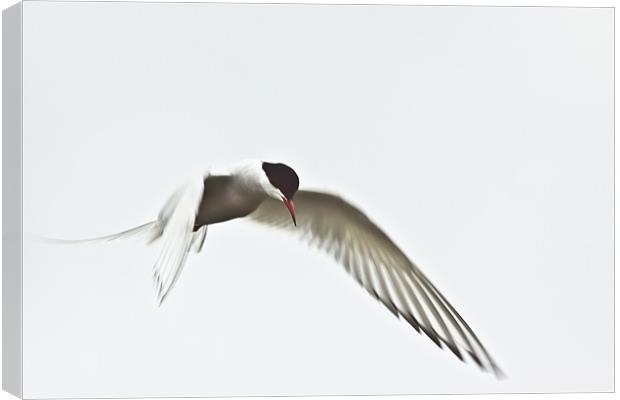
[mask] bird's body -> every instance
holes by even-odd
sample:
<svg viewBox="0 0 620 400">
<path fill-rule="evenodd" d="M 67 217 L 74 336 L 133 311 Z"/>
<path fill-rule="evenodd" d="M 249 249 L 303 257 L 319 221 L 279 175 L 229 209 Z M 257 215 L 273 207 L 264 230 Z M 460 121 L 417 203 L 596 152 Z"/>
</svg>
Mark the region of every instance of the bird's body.
<svg viewBox="0 0 620 400">
<path fill-rule="evenodd" d="M 204 225 L 210 225 L 238 218 L 245 217 L 257 209 L 260 204 L 267 198 L 267 195 L 261 192 L 253 190 L 242 184 L 233 176 L 227 175 L 211 175 L 204 178 L 204 189 L 196 217 L 195 224 L 197 228 Z"/>
<path fill-rule="evenodd" d="M 481 369 L 492 371 L 499 377 L 503 374 L 473 331 L 450 303 L 383 230 L 357 208 L 338 196 L 318 191 L 298 190 L 299 180 L 296 173 L 287 165 L 251 160 L 240 163 L 225 174 L 198 173 L 170 197 L 159 214 L 157 220 L 120 233 L 89 240 L 104 241 L 140 236 L 148 243 L 161 241 L 162 249 L 154 267 L 153 275 L 159 304 L 163 302 L 179 277 L 189 253 L 202 251 L 208 226 L 238 218 L 247 218 L 262 224 L 288 230 L 333 256 L 353 278 L 395 315 L 404 319 L 417 331 L 425 334 L 440 347 L 445 346 L 461 360 L 472 359 Z"/>
</svg>

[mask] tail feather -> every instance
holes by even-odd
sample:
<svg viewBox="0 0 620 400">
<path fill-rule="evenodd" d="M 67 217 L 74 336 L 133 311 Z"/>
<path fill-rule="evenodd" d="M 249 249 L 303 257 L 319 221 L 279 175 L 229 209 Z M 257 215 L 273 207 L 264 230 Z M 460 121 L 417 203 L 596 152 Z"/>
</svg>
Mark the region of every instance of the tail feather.
<svg viewBox="0 0 620 400">
<path fill-rule="evenodd" d="M 148 245 L 161 236 L 163 229 L 163 224 L 159 221 L 155 220 L 144 224 L 121 232 L 104 236 L 84 239 L 61 239 L 45 237 L 38 235 L 30 234 L 30 239 L 36 242 L 51 244 L 69 244 L 92 243 L 99 243 L 112 241 L 120 239 L 139 238 L 143 239 Z"/>
</svg>

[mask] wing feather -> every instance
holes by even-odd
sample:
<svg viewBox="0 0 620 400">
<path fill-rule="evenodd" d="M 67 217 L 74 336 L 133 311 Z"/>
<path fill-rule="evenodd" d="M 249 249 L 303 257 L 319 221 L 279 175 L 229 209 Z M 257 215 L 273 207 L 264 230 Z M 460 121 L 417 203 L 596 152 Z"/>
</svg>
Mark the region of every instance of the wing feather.
<svg viewBox="0 0 620 400">
<path fill-rule="evenodd" d="M 198 253 L 202 250 L 206 236 L 207 232 L 207 225 L 202 225 L 197 231 L 193 233 L 191 243 L 191 250 L 197 253 Z"/>
<path fill-rule="evenodd" d="M 161 305 L 178 280 L 184 266 L 188 253 L 193 246 L 196 251 L 200 250 L 206 234 L 206 227 L 201 231 L 194 233 L 193 230 L 198 209 L 202 198 L 204 187 L 204 175 L 199 175 L 194 178 L 183 187 L 172 195 L 160 213 L 158 219 L 163 227 L 161 252 L 153 268 L 153 274 L 158 304 Z"/>
<path fill-rule="evenodd" d="M 492 372 L 502 378 L 503 373 L 470 327 L 455 309 L 419 269 L 378 226 L 357 208 L 335 195 L 311 191 L 299 191 L 295 196 L 297 216 L 297 229 L 291 224 L 285 208 L 276 200 L 266 200 L 250 217 L 257 222 L 293 231 L 303 240 L 333 256 L 358 283 L 395 315 L 404 319 L 417 331 L 422 332 L 440 347 L 445 346 L 461 360 L 465 360 L 464 353 L 483 370 Z"/>
</svg>

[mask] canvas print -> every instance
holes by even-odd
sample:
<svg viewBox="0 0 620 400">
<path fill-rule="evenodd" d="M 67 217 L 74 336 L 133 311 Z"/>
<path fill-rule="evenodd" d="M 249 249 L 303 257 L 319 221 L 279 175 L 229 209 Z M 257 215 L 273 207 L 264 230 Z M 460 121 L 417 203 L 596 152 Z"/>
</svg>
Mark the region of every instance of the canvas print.
<svg viewBox="0 0 620 400">
<path fill-rule="evenodd" d="M 603 8 L 553 8 L 384 6 L 28 1 L 21 4 L 23 95 L 21 128 L 23 244 L 21 395 L 26 398 L 235 396 L 613 391 L 613 9 Z"/>
</svg>

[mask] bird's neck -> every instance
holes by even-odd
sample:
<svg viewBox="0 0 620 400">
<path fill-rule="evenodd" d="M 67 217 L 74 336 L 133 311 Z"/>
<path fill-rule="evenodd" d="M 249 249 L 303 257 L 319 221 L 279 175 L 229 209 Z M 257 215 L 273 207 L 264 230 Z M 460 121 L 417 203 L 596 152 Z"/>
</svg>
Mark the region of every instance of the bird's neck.
<svg viewBox="0 0 620 400">
<path fill-rule="evenodd" d="M 231 170 L 230 175 L 233 179 L 235 187 L 240 192 L 253 197 L 263 199 L 267 198 L 268 196 L 261 181 L 263 172 L 260 166 L 262 162 L 251 160 L 239 164 Z"/>
</svg>

